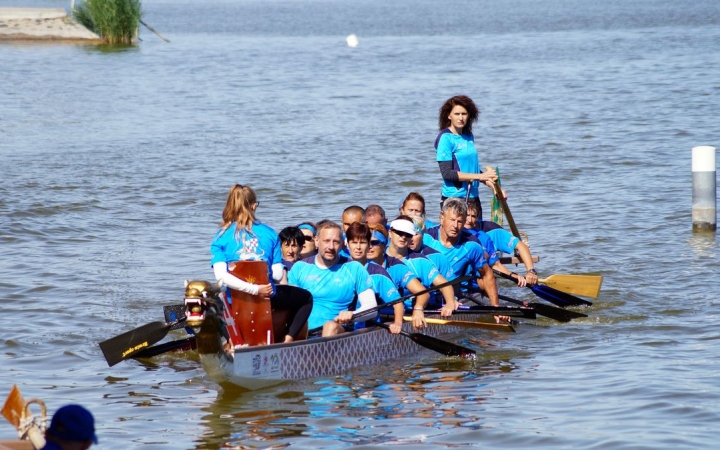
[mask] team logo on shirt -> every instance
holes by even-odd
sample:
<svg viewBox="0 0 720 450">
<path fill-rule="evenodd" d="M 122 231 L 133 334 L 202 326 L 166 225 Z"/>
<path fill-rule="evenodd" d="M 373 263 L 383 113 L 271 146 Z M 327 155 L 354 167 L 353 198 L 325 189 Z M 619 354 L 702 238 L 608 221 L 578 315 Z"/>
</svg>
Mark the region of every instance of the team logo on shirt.
<svg viewBox="0 0 720 450">
<path fill-rule="evenodd" d="M 240 261 L 256 261 L 263 260 L 264 250 L 260 248 L 259 241 L 257 237 L 247 235 L 243 230 L 242 240 L 243 244 L 242 248 L 238 252 L 238 256 Z"/>
</svg>

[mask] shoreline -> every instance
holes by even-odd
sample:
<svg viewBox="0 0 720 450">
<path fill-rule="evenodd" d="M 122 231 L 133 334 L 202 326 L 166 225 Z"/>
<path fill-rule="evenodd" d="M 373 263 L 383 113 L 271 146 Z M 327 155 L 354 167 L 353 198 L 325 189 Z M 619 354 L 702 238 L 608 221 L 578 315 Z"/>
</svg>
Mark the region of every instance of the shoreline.
<svg viewBox="0 0 720 450">
<path fill-rule="evenodd" d="M 78 23 L 61 8 L 34 8 L 0 7 L 0 42 L 51 42 L 74 43 L 88 43 L 95 44 L 104 42 L 99 36 Z"/>
</svg>

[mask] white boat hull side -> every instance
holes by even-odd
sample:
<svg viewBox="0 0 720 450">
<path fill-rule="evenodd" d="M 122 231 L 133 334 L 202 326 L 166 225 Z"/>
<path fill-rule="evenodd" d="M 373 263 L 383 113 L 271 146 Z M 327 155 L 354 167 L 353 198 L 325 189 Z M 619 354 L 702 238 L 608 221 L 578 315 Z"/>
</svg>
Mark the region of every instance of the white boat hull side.
<svg viewBox="0 0 720 450">
<path fill-rule="evenodd" d="M 373 365 L 414 352 L 422 348 L 408 337 L 390 334 L 387 330 L 379 328 L 371 328 L 329 338 L 316 339 L 286 344 L 278 344 L 256 347 L 243 347 L 236 349 L 233 363 L 225 356 L 214 354 L 201 354 L 201 361 L 209 377 L 220 384 L 229 383 L 251 390 L 272 386 L 288 380 L 295 380 L 342 373 L 354 367 Z M 431 325 L 424 330 L 424 334 L 435 335 L 441 329 L 446 332 L 452 327 Z M 411 324 L 405 324 L 404 328 L 409 331 Z"/>
</svg>

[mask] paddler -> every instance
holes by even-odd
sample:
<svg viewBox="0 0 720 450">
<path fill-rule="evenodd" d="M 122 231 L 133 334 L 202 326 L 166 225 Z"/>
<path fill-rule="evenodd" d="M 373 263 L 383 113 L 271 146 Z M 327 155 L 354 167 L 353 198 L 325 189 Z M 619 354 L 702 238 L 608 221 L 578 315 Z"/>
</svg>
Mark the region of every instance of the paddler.
<svg viewBox="0 0 720 450">
<path fill-rule="evenodd" d="M 451 264 L 452 274 L 451 280 L 469 273 L 476 274 L 478 286 L 487 293 L 491 305 L 499 305 L 498 291 L 495 277 L 485 257 L 485 251 L 481 244 L 471 235 L 463 232 L 467 214 L 467 205 L 463 199 L 455 198 L 448 198 L 443 203 L 440 215 L 440 224 L 426 231 L 423 240 L 424 244 L 433 248 L 444 254 Z M 495 316 L 498 321 L 510 319 L 503 316 Z"/>
<path fill-rule="evenodd" d="M 307 321 L 312 309 L 313 299 L 308 291 L 292 286 L 285 285 L 285 271 L 282 261 L 281 248 L 278 234 L 270 227 L 257 220 L 254 214 L 259 204 L 255 191 L 248 186 L 237 184 L 230 189 L 222 215 L 221 227 L 211 244 L 211 263 L 216 279 L 226 286 L 253 295 L 259 295 L 269 299 L 273 309 L 282 309 L 291 311 L 291 320 L 288 332 L 283 342 L 291 342 L 295 340 Z M 260 285 L 242 280 L 228 272 L 228 264 L 238 261 L 259 261 L 267 262 L 270 283 Z"/>
<path fill-rule="evenodd" d="M 373 282 L 376 297 L 379 304 L 392 302 L 400 298 L 400 293 L 387 271 L 381 266 L 372 261 L 368 260 L 367 255 L 370 245 L 379 245 L 378 239 L 373 240 L 371 231 L 366 223 L 355 222 L 350 225 L 346 231 L 346 243 L 351 259 L 360 263 L 366 268 Z M 402 303 L 393 304 L 394 321 L 390 326 L 390 331 L 394 334 L 398 334 L 402 330 L 404 307 Z"/>
<path fill-rule="evenodd" d="M 369 274 L 362 264 L 340 255 L 343 240 L 341 226 L 329 219 L 317 223 L 317 235 L 315 239 L 318 254 L 296 262 L 288 274 L 288 283 L 311 292 L 314 300 L 312 312 L 308 321 L 309 330 L 322 327 L 322 337 L 337 335 L 353 328 L 353 315 L 377 306 L 373 284 Z M 361 319 L 366 320 L 374 318 L 377 314 L 373 313 Z M 356 298 L 358 305 L 353 305 Z"/>
<path fill-rule="evenodd" d="M 377 224 L 372 224 L 370 227 L 372 234 L 371 246 L 368 252 L 368 258 L 386 269 L 398 289 L 402 295 L 412 294 L 427 290 L 408 267 L 402 261 L 386 254 L 388 242 L 388 233 L 384 226 Z M 425 321 L 424 310 L 429 300 L 429 294 L 425 293 L 415 297 L 415 301 L 412 307 L 412 324 L 415 329 L 423 328 L 427 325 Z"/>
<path fill-rule="evenodd" d="M 522 287 L 526 284 L 532 285 L 537 284 L 538 278 L 529 248 L 526 244 L 496 223 L 491 221 L 485 221 L 479 220 L 479 206 L 477 201 L 469 201 L 468 208 L 467 218 L 464 226 L 465 230 L 473 234 L 481 243 L 489 254 L 489 245 L 485 244 L 489 240 L 496 251 L 512 255 L 517 254 L 525 267 L 526 273 L 524 277 L 508 270 L 502 264 L 496 265 L 489 261 L 490 265 L 495 268 L 506 274 L 516 275 L 518 279 L 518 286 Z"/>
<path fill-rule="evenodd" d="M 415 276 L 425 288 L 446 283 L 447 279 L 440 273 L 434 263 L 424 255 L 409 249 L 409 244 L 419 231 L 409 216 L 400 215 L 390 223 L 390 242 L 386 250 L 386 254 L 400 260 L 409 267 Z M 442 295 L 441 316 L 448 317 L 461 305 L 456 301 L 452 285 L 439 289 Z"/>
</svg>

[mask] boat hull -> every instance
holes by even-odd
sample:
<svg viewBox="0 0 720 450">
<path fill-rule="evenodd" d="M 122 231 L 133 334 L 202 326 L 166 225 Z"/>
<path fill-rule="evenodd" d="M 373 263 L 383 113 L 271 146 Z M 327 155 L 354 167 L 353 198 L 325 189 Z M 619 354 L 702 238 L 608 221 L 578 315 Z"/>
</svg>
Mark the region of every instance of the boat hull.
<svg viewBox="0 0 720 450">
<path fill-rule="evenodd" d="M 220 384 L 230 383 L 249 390 L 253 390 L 275 385 L 288 380 L 296 380 L 338 374 L 359 366 L 374 365 L 418 351 L 422 347 L 406 336 L 392 334 L 386 330 L 378 327 L 365 328 L 335 336 L 285 343 L 256 346 L 235 346 L 234 350 L 227 347 L 227 337 L 234 331 L 228 330 L 227 323 L 232 328 L 226 298 L 222 294 L 206 311 L 202 325 L 196 329 L 197 348 L 201 362 L 209 378 Z M 429 325 L 422 333 L 435 337 L 440 333 L 458 332 L 461 328 L 442 325 Z M 405 331 L 412 331 L 411 324 L 407 323 L 402 326 Z"/>
<path fill-rule="evenodd" d="M 415 352 L 421 347 L 405 336 L 391 334 L 385 329 L 372 327 L 328 338 L 320 338 L 286 344 L 278 344 L 254 347 L 244 347 L 235 349 L 233 362 L 228 361 L 222 368 L 224 373 L 220 379 L 213 377 L 217 382 L 228 382 L 252 390 L 274 385 L 284 381 L 311 378 L 342 373 L 355 367 L 374 365 Z M 409 324 L 404 327 L 409 329 Z"/>
</svg>

